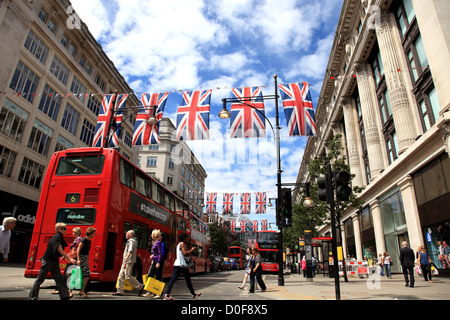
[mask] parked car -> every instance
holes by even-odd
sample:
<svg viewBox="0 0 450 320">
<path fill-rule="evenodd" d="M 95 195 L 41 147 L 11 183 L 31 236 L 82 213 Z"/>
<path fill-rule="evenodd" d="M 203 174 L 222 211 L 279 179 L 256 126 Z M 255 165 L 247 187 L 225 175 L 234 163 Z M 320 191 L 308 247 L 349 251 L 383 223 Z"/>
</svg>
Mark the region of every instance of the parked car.
<svg viewBox="0 0 450 320">
<path fill-rule="evenodd" d="M 218 271 L 222 271 L 226 269 L 224 258 L 219 256 L 212 256 L 211 259 L 211 266 L 210 268 L 211 272 Z"/>
<path fill-rule="evenodd" d="M 233 269 L 237 270 L 241 269 L 240 263 L 238 259 L 236 258 L 230 258 L 228 262 L 229 267 L 233 270 Z"/>
</svg>

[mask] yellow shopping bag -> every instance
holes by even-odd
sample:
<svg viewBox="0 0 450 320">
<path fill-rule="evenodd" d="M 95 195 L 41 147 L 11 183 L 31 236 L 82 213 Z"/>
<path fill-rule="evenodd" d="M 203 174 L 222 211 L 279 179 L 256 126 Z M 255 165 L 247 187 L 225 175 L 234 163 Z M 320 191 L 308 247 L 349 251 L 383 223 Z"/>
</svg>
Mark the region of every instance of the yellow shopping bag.
<svg viewBox="0 0 450 320">
<path fill-rule="evenodd" d="M 126 291 L 133 291 L 134 287 L 130 284 L 128 280 L 125 279 L 124 284 L 123 290 Z M 116 289 L 118 286 L 118 279 L 116 283 Z"/>
<path fill-rule="evenodd" d="M 155 279 L 156 278 L 148 278 L 146 284 L 144 288 L 145 290 L 158 295 L 161 296 L 165 285 L 165 283 Z"/>
</svg>

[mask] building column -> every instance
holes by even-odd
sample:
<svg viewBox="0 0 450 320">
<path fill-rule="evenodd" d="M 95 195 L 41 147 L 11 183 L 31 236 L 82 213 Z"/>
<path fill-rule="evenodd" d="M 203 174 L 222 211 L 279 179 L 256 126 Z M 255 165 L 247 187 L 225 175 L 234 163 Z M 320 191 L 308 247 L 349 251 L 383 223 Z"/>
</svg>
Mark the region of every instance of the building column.
<svg viewBox="0 0 450 320">
<path fill-rule="evenodd" d="M 393 120 L 395 125 L 399 147 L 398 154 L 402 153 L 412 145 L 418 135 L 415 119 L 412 109 L 415 105 L 413 97 L 408 92 L 406 82 L 403 76 L 409 76 L 409 74 L 399 70 L 405 70 L 406 66 L 400 58 L 402 51 L 398 51 L 397 48 L 402 48 L 401 42 L 393 13 L 384 10 L 381 14 L 381 21 L 380 26 L 376 29 L 376 33 L 381 56 L 385 72 L 386 83 L 391 104 Z"/>
<path fill-rule="evenodd" d="M 384 235 L 382 218 L 381 211 L 378 199 L 374 199 L 373 201 L 369 203 L 372 214 L 373 223 L 375 239 L 377 254 L 377 258 L 379 253 L 383 253 L 386 251 L 386 247 Z"/>
<path fill-rule="evenodd" d="M 351 173 L 355 175 L 352 181 L 352 185 L 361 187 L 365 186 L 362 160 L 361 151 L 361 139 L 359 130 L 358 117 L 358 113 L 354 99 L 351 97 L 344 97 L 341 103 L 343 107 L 343 111 L 346 135 L 346 143 L 348 154 L 348 159 Z"/>
<path fill-rule="evenodd" d="M 363 260 L 363 256 L 361 238 L 361 233 L 359 221 L 359 217 L 358 213 L 356 213 L 350 218 L 352 218 L 354 233 L 355 242 L 356 254 L 356 258 L 359 262 Z"/>
<path fill-rule="evenodd" d="M 417 0 L 412 0 L 414 9 L 422 38 L 424 43 L 425 49 L 437 94 L 441 108 L 441 114 L 450 108 L 450 76 L 450 63 L 442 63 L 445 61 L 450 61 L 450 35 L 449 30 L 450 8 L 450 2 L 447 0 L 431 0 L 427 1 Z"/>
<path fill-rule="evenodd" d="M 347 243 L 345 230 L 344 225 L 342 222 L 340 225 L 341 235 L 342 248 L 343 254 L 343 256 L 346 260 L 347 258 L 347 251 L 348 253 L 347 247 Z"/>
<path fill-rule="evenodd" d="M 375 179 L 386 167 L 386 163 L 387 157 L 385 148 L 383 148 L 381 136 L 381 125 L 379 117 L 378 102 L 376 95 L 376 90 L 374 80 L 371 74 L 371 68 L 369 64 L 365 62 L 356 64 L 357 80 L 358 89 L 361 103 L 361 109 L 364 127 L 370 170 L 371 180 Z"/>
<path fill-rule="evenodd" d="M 422 229 L 418 209 L 415 193 L 413 181 L 412 177 L 408 175 L 399 182 L 398 185 L 400 187 L 407 226 L 409 242 L 410 247 L 415 251 L 419 245 L 424 244 Z"/>
</svg>

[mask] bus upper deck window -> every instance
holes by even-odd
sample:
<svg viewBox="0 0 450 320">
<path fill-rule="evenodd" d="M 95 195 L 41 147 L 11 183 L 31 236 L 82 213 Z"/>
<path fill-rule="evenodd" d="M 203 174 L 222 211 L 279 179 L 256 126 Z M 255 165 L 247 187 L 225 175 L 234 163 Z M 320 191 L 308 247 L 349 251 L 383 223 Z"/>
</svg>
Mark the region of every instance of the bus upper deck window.
<svg viewBox="0 0 450 320">
<path fill-rule="evenodd" d="M 56 175 L 97 175 L 102 173 L 105 157 L 102 155 L 98 156 L 68 156 L 60 159 L 58 165 L 56 172 Z"/>
</svg>

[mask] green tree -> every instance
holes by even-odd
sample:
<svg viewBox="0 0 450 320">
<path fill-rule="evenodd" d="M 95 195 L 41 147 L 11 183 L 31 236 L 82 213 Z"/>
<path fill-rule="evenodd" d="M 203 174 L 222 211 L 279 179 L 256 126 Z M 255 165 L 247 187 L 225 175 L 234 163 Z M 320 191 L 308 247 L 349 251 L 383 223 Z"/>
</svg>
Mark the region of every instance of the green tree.
<svg viewBox="0 0 450 320">
<path fill-rule="evenodd" d="M 315 204 L 313 208 L 307 208 L 303 207 L 303 202 L 305 197 L 304 193 L 300 202 L 294 204 L 293 209 L 292 226 L 284 230 L 283 235 L 284 245 L 293 247 L 299 236 L 303 236 L 305 230 L 311 230 L 313 237 L 318 236 L 316 228 L 326 223 L 330 216 L 329 208 L 327 202 L 319 201 L 318 194 L 318 190 L 317 177 L 324 176 L 327 172 L 327 164 L 332 163 L 332 172 L 336 172 L 345 171 L 350 173 L 350 168 L 347 164 L 346 158 L 343 154 L 344 149 L 341 142 L 343 136 L 339 134 L 330 139 L 327 145 L 328 154 L 322 157 L 317 158 L 311 161 L 308 166 L 310 181 L 311 181 L 310 190 L 310 195 Z M 361 206 L 362 202 L 357 198 L 357 194 L 364 189 L 358 186 L 353 186 L 353 192 L 348 201 L 337 203 L 335 207 L 337 217 L 336 221 L 338 221 L 342 213 L 350 206 L 357 208 Z M 350 175 L 352 180 L 355 175 Z"/>
<path fill-rule="evenodd" d="M 224 256 L 228 255 L 228 248 L 229 244 L 223 230 L 221 229 L 217 226 L 213 224 L 210 224 L 209 227 L 210 227 L 211 241 L 211 245 L 210 249 L 213 254 L 220 254 Z"/>
</svg>

